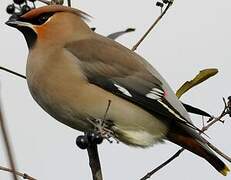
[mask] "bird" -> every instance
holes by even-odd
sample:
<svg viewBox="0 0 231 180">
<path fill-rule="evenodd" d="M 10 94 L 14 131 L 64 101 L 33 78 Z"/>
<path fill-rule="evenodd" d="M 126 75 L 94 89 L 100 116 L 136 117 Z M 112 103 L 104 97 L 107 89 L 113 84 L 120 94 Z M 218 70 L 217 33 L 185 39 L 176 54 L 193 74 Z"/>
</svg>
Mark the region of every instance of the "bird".
<svg viewBox="0 0 231 180">
<path fill-rule="evenodd" d="M 97 129 L 108 135 L 113 136 L 122 142 L 130 146 L 146 148 L 166 140 L 174 143 L 205 159 L 219 172 L 225 176 L 229 171 L 228 166 L 221 160 L 216 155 L 209 147 L 206 140 L 200 134 L 197 127 L 193 124 L 188 113 L 171 88 L 157 70 L 153 67 L 141 56 L 120 44 L 91 30 L 86 21 L 91 17 L 86 13 L 77 9 L 60 5 L 50 5 L 36 8 L 24 14 L 10 17 L 6 24 L 19 30 L 25 36 L 29 51 L 26 68 L 27 83 L 31 94 L 35 101 L 49 114 L 57 120 L 74 129 L 85 132 Z"/>
</svg>

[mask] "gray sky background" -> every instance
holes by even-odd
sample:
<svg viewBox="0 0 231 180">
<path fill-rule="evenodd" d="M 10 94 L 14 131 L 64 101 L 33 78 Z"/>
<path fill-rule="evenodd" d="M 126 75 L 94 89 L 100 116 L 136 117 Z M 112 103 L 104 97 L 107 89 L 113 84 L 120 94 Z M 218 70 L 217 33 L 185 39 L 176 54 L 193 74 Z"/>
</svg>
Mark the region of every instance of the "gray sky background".
<svg viewBox="0 0 231 180">
<path fill-rule="evenodd" d="M 139 48 L 137 52 L 147 59 L 165 78 L 175 91 L 184 81 L 191 79 L 201 69 L 214 67 L 219 69 L 219 74 L 184 95 L 182 100 L 193 105 L 203 108 L 214 115 L 218 115 L 223 107 L 222 97 L 231 95 L 230 75 L 231 59 L 231 27 L 230 23 L 231 11 L 231 1 L 199 0 L 177 0 L 160 23 Z M 43 111 L 34 101 L 29 93 L 25 80 L 0 71 L 1 94 L 5 117 L 10 133 L 19 171 L 25 172 L 39 179 L 46 180 L 55 179 L 59 180 L 74 179 L 84 180 L 91 179 L 91 175 L 86 152 L 78 149 L 75 144 L 75 139 L 81 133 L 56 121 Z M 73 0 L 73 6 L 86 12 L 94 17 L 89 24 L 97 28 L 97 32 L 104 35 L 130 27 L 137 28 L 136 32 L 120 37 L 118 41 L 128 47 L 132 47 L 161 11 L 155 5 L 156 1 L 150 0 L 143 1 L 125 0 Z M 137 180 L 150 170 L 157 166 L 173 154 L 179 147 L 168 142 L 148 149 L 137 149 L 120 144 L 104 142 L 99 148 L 104 178 L 108 180 L 124 179 Z M 28 51 L 22 34 L 14 29 L 6 26 L 4 22 L 10 17 L 5 13 L 5 7 L 12 1 L 2 0 L 0 6 L 0 47 L 1 51 L 0 60 L 0 65 L 10 68 L 25 75 L 26 58 Z M 219 180 L 223 177 L 218 173 L 203 159 L 189 152 L 184 152 L 179 158 L 153 176 L 152 179 L 166 180 L 171 179 L 184 179 L 191 180 L 200 179 Z M 231 152 L 231 143 L 230 139 L 231 121 L 227 117 L 226 125 L 218 124 L 209 129 L 208 134 L 211 138 L 210 141 L 230 156 Z M 3 151 L 2 139 L 0 139 L 0 165 L 8 166 L 6 160 L 6 156 Z M 0 171 L 0 180 L 7 180 L 11 179 L 8 173 Z M 201 117 L 193 115 L 193 120 L 196 124 L 201 125 Z M 230 175 L 225 179 L 230 179 Z"/>
</svg>

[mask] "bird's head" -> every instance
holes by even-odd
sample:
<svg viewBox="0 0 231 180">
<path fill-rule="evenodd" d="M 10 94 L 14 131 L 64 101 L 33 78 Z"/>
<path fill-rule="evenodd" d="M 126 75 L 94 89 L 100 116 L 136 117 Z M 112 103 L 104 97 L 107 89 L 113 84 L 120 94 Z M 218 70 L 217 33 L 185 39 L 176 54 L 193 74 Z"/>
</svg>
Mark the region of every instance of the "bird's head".
<svg viewBox="0 0 231 180">
<path fill-rule="evenodd" d="M 60 5 L 50 5 L 34 9 L 22 15 L 14 15 L 10 17 L 6 24 L 17 29 L 22 32 L 27 42 L 29 48 L 32 48 L 34 44 L 38 41 L 45 42 L 44 44 L 52 44 L 63 43 L 69 39 L 80 38 L 85 34 L 91 32 L 91 30 L 83 20 L 90 16 L 79 10 L 72 8 Z"/>
</svg>

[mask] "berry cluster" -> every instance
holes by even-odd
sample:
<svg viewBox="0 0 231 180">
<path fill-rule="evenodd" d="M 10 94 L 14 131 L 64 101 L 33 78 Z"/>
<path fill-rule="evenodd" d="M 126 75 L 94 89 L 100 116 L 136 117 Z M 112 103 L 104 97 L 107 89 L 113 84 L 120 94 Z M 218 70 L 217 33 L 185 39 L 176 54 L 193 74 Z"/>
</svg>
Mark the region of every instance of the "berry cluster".
<svg viewBox="0 0 231 180">
<path fill-rule="evenodd" d="M 172 1 L 166 0 L 162 0 L 162 2 L 158 1 L 157 3 L 156 1 L 156 6 L 160 7 L 161 8 L 165 7 L 164 6 L 164 4 L 168 4 L 174 2 Z"/>
<path fill-rule="evenodd" d="M 100 134 L 93 132 L 89 132 L 84 135 L 81 135 L 77 137 L 76 142 L 77 146 L 82 149 L 85 149 L 89 147 L 90 145 L 95 144 L 101 144 L 103 142 L 103 138 Z"/>
<path fill-rule="evenodd" d="M 37 0 L 13 0 L 13 3 L 7 6 L 6 10 L 8 14 L 19 14 L 21 15 L 26 13 L 32 9 L 37 7 L 35 7 L 35 1 Z"/>
</svg>

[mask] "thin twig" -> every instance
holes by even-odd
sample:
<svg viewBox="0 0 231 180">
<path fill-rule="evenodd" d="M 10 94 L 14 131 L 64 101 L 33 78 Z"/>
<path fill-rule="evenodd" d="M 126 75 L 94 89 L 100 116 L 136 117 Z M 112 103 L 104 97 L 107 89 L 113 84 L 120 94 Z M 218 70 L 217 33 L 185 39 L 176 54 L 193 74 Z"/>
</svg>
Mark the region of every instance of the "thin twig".
<svg viewBox="0 0 231 180">
<path fill-rule="evenodd" d="M 172 2 L 168 2 L 168 4 L 164 10 L 160 15 L 150 27 L 147 31 L 141 38 L 133 47 L 133 48 L 130 50 L 135 51 L 137 48 L 141 43 L 147 36 L 151 31 L 157 24 L 162 18 L 165 14 L 169 8 L 170 8 L 173 3 Z"/>
<path fill-rule="evenodd" d="M 93 143 L 87 148 L 89 160 L 89 163 L 92 173 L 93 180 L 103 180 L 101 169 L 100 161 L 99 157 L 98 152 L 97 144 Z"/>
<path fill-rule="evenodd" d="M 222 122 L 223 122 L 221 119 L 228 114 L 229 114 L 227 110 L 228 107 L 226 102 L 224 98 L 223 97 L 224 107 L 224 108 L 222 112 L 219 117 L 216 118 L 216 117 L 211 118 L 208 122 L 210 123 L 208 124 L 202 128 L 202 131 L 205 131 L 215 123 L 219 121 Z"/>
<path fill-rule="evenodd" d="M 51 2 L 47 0 L 38 0 L 38 1 L 46 4 L 49 5 L 51 4 Z"/>
<path fill-rule="evenodd" d="M 159 170 L 161 169 L 172 161 L 181 154 L 184 150 L 184 148 L 182 148 L 179 150 L 171 157 L 163 163 L 150 172 L 145 175 L 145 176 L 140 179 L 140 180 L 144 180 L 148 179 L 155 173 Z"/>
<path fill-rule="evenodd" d="M 13 171 L 12 169 L 1 166 L 0 165 L 0 170 L 8 172 L 14 173 L 18 176 L 22 177 L 23 179 L 32 180 L 36 180 L 36 179 L 25 173 L 22 173 L 17 171 Z"/>
<path fill-rule="evenodd" d="M 15 172 L 16 172 L 15 164 L 12 151 L 9 140 L 9 138 L 6 127 L 3 116 L 1 110 L 1 103 L 0 106 L 0 125 L 2 133 L 2 134 L 4 141 L 8 157 L 10 165 L 10 169 L 11 168 L 13 172 L 12 173 L 12 178 L 15 180 L 17 180 L 17 177 Z"/>
<path fill-rule="evenodd" d="M 2 70 L 10 73 L 19 77 L 26 79 L 26 76 L 23 75 L 11 70 L 4 67 L 0 66 L 0 70 Z"/>
<path fill-rule="evenodd" d="M 109 110 L 111 105 L 111 100 L 108 100 L 108 104 L 103 118 L 103 121 L 105 121 Z"/>
</svg>

